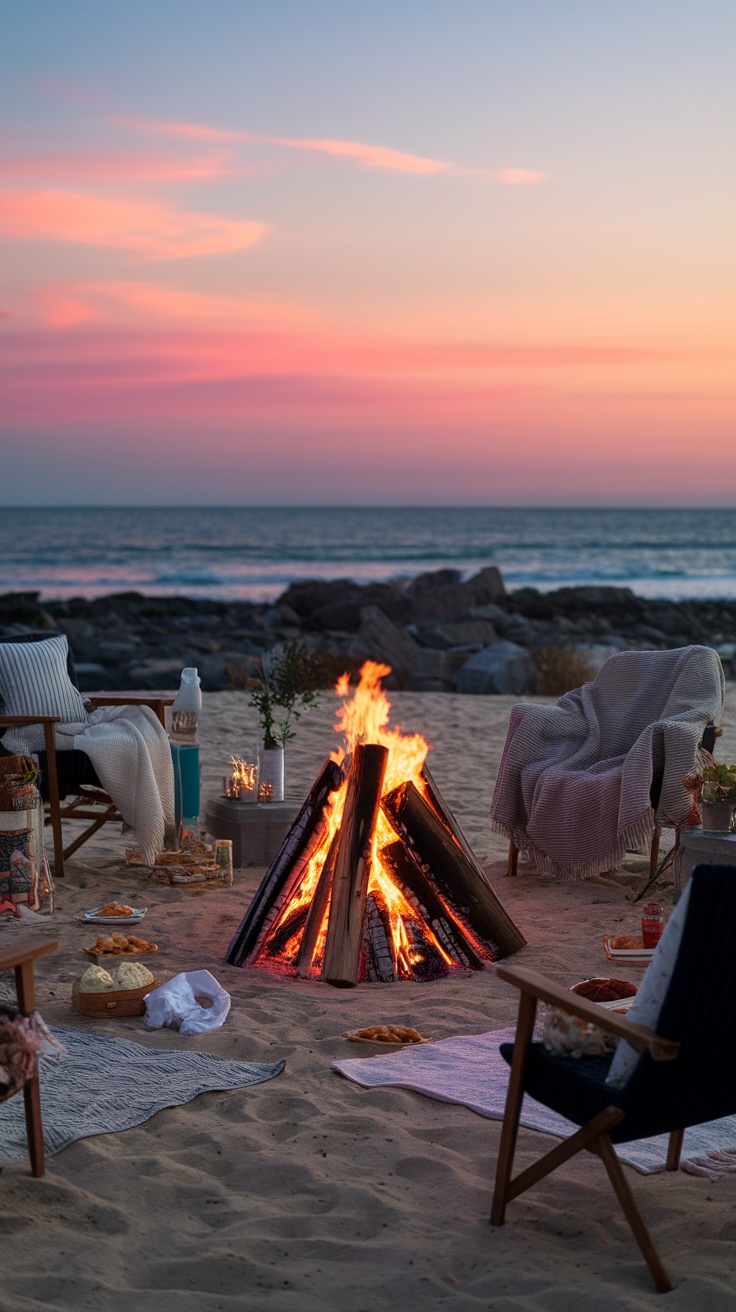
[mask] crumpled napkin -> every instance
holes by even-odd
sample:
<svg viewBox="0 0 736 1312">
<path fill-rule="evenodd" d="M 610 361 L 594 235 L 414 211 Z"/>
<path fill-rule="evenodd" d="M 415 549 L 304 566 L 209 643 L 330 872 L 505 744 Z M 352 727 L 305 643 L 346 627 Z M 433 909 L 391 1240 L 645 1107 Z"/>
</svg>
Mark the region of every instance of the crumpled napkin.
<svg viewBox="0 0 736 1312">
<path fill-rule="evenodd" d="M 145 999 L 146 1009 L 144 1023 L 148 1028 L 177 1027 L 182 1035 L 198 1034 L 214 1030 L 222 1026 L 230 1010 L 231 998 L 208 970 L 201 970 L 179 974 L 147 995 Z M 212 1008 L 204 1008 L 196 1000 L 197 995 L 212 998 Z"/>
</svg>

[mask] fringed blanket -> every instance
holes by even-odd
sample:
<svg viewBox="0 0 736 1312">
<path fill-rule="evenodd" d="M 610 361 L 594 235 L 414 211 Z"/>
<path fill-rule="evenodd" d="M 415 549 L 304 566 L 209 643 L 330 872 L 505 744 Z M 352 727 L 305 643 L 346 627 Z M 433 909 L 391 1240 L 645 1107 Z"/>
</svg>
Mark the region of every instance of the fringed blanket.
<svg viewBox="0 0 736 1312">
<path fill-rule="evenodd" d="M 151 863 L 163 848 L 166 830 L 174 825 L 174 782 L 170 749 L 166 733 L 152 709 L 145 706 L 100 707 L 90 713 L 87 722 L 56 726 L 56 747 L 82 750 L 90 759 L 103 787 L 110 795 L 127 824 L 133 829 L 138 846 L 144 858 Z"/>
<path fill-rule="evenodd" d="M 692 811 L 692 798 L 681 781 L 693 770 L 705 725 L 718 721 L 724 704 L 724 678 L 719 656 L 710 648 L 694 646 L 666 651 L 626 651 L 610 656 L 592 682 L 563 696 L 553 707 L 524 703 L 513 708 L 491 809 L 492 828 L 513 840 L 538 869 L 572 880 L 617 867 L 628 847 L 648 844 L 656 819 L 649 792 L 655 775 L 662 775 L 656 820 L 669 825 L 683 825 Z"/>
</svg>

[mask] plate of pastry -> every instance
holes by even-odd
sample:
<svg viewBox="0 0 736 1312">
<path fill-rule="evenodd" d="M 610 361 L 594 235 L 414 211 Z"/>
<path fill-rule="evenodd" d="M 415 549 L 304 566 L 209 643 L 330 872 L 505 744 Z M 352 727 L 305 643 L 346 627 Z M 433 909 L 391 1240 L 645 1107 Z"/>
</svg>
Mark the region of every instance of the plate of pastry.
<svg viewBox="0 0 736 1312">
<path fill-rule="evenodd" d="M 644 948 L 641 936 L 631 935 L 616 935 L 606 934 L 603 938 L 604 951 L 608 960 L 626 961 L 632 964 L 647 964 L 652 959 L 655 948 Z"/>
<path fill-rule="evenodd" d="M 138 908 L 113 901 L 84 912 L 82 919 L 88 923 L 117 924 L 135 924 L 143 920 L 147 913 L 148 908 Z"/>
<path fill-rule="evenodd" d="M 345 1031 L 343 1037 L 353 1042 L 379 1044 L 393 1047 L 414 1045 L 432 1042 L 432 1039 L 424 1037 L 413 1027 L 388 1025 L 376 1025 L 353 1031 Z"/>
</svg>

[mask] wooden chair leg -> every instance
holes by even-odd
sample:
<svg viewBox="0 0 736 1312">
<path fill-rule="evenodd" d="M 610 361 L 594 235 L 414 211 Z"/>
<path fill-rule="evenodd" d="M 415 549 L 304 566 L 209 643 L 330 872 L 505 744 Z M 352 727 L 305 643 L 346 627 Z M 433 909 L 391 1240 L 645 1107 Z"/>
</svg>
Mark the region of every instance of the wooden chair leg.
<svg viewBox="0 0 736 1312">
<path fill-rule="evenodd" d="M 26 1127 L 29 1156 L 31 1164 L 31 1172 L 34 1177 L 39 1178 L 43 1176 L 45 1172 L 44 1146 L 38 1074 L 36 1073 L 25 1085 L 23 1091 Z"/>
<path fill-rule="evenodd" d="M 651 883 L 656 879 L 657 873 L 661 832 L 661 825 L 655 825 L 652 836 L 650 852 L 650 858 L 649 877 Z"/>
<path fill-rule="evenodd" d="M 45 723 L 44 728 L 48 780 L 50 816 L 53 836 L 54 858 L 54 876 L 58 878 L 64 876 L 64 857 L 56 756 L 53 724 Z"/>
<path fill-rule="evenodd" d="M 658 1292 L 670 1292 L 673 1286 L 663 1266 L 609 1137 L 605 1133 L 597 1139 L 595 1146 L 604 1163 L 616 1195 L 651 1274 Z"/>
<path fill-rule="evenodd" d="M 537 1001 L 532 995 L 522 992 L 520 996 L 514 1052 L 508 1087 L 498 1155 L 496 1177 L 491 1215 L 491 1225 L 503 1225 L 518 1131 L 519 1119 L 524 1092 L 524 1081 L 536 1015 Z"/>
<path fill-rule="evenodd" d="M 32 1175 L 37 1178 L 44 1175 L 45 1167 L 42 1122 L 38 1074 L 37 1070 L 24 1087 L 23 1092 L 27 1139 Z M 15 967 L 15 977 L 18 1007 L 21 1014 L 29 1017 L 35 1012 L 35 995 L 34 964 L 31 960 L 23 962 Z"/>
<path fill-rule="evenodd" d="M 518 871 L 518 860 L 519 850 L 512 840 L 510 840 L 509 849 L 507 871 L 507 877 L 513 877 L 517 875 Z"/>
<path fill-rule="evenodd" d="M 671 1132 L 669 1138 L 666 1166 L 666 1171 L 676 1171 L 679 1167 L 680 1158 L 681 1154 L 684 1136 L 684 1129 Z"/>
</svg>

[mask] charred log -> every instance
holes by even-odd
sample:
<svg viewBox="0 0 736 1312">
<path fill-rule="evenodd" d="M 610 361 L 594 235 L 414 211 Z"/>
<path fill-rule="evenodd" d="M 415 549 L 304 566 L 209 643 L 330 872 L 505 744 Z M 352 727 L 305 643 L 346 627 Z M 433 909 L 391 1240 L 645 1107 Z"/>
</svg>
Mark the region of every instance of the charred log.
<svg viewBox="0 0 736 1312">
<path fill-rule="evenodd" d="M 356 748 L 351 766 L 336 858 L 324 960 L 324 979 L 338 987 L 351 987 L 358 983 L 364 917 L 371 860 L 371 852 L 388 753 L 387 748 L 376 744 L 362 744 Z"/>
<path fill-rule="evenodd" d="M 314 893 L 303 935 L 297 960 L 297 975 L 301 978 L 308 978 L 323 921 L 330 901 L 339 837 L 339 830 L 333 837 Z"/>
<path fill-rule="evenodd" d="M 326 827 L 324 812 L 329 795 L 338 788 L 343 780 L 343 769 L 332 760 L 328 760 L 314 784 L 281 847 L 264 878 L 228 948 L 226 959 L 230 965 L 243 966 L 256 956 L 269 931 L 301 879 L 306 864 L 323 840 Z"/>
<path fill-rule="evenodd" d="M 519 950 L 526 941 L 493 890 L 435 811 L 409 780 L 395 789 L 382 800 L 383 808 L 394 829 L 415 852 L 421 864 L 431 870 L 443 900 L 457 909 L 460 914 L 493 949 L 494 960 L 508 956 Z"/>
<path fill-rule="evenodd" d="M 366 952 L 365 957 L 368 979 L 374 982 L 393 982 L 397 977 L 391 935 L 389 914 L 384 900 L 378 891 L 368 894 L 366 905 L 365 924 Z"/>
<path fill-rule="evenodd" d="M 457 964 L 470 969 L 481 969 L 491 957 L 491 952 L 485 960 L 470 940 L 459 918 L 453 915 L 445 904 L 431 881 L 430 875 L 424 871 L 415 853 L 402 842 L 398 841 L 381 849 L 381 860 L 417 910 L 418 916 L 429 924 L 442 947 Z"/>
</svg>

